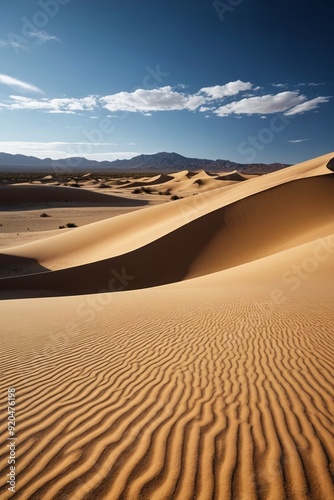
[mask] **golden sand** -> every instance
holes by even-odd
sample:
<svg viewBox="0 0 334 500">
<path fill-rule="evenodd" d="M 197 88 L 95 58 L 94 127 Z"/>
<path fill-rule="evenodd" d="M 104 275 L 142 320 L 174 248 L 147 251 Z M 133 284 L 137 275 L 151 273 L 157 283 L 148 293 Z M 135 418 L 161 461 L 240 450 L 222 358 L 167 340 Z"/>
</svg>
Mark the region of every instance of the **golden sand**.
<svg viewBox="0 0 334 500">
<path fill-rule="evenodd" d="M 201 180 L 192 191 L 199 194 L 176 201 L 145 207 L 41 239 L 39 234 L 23 245 L 2 247 L 0 255 L 1 339 L 1 433 L 7 435 L 7 387 L 15 387 L 17 416 L 16 479 L 15 499 L 152 499 L 156 500 L 229 499 L 334 499 L 334 374 L 334 195 L 333 153 L 262 177 L 224 181 L 203 171 L 196 174 L 187 172 L 132 181 L 153 186 L 182 184 L 186 194 L 192 181 Z M 11 498 L 5 481 L 8 470 L 6 444 L 1 445 L 0 497 Z M 132 207 L 136 200 L 119 184 L 122 207 Z"/>
</svg>

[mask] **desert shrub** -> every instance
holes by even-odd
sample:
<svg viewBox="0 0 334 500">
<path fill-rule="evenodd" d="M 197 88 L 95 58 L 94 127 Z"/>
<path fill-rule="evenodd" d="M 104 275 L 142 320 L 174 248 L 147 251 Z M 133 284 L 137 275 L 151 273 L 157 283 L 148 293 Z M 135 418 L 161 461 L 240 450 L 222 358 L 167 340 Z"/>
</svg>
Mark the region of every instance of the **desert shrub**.
<svg viewBox="0 0 334 500">
<path fill-rule="evenodd" d="M 71 228 L 78 227 L 75 223 L 69 222 L 71 223 L 67 223 L 66 226 L 66 227 Z"/>
<path fill-rule="evenodd" d="M 171 200 L 175 201 L 176 200 L 180 199 L 180 197 L 176 195 L 172 195 L 174 196 L 171 196 Z"/>
<path fill-rule="evenodd" d="M 135 194 L 141 194 L 142 190 L 141 192 L 141 189 L 137 188 L 133 190 L 132 193 Z"/>
<path fill-rule="evenodd" d="M 147 187 L 142 187 L 142 191 L 146 194 L 151 194 L 153 190 L 151 189 L 153 188 Z"/>
<path fill-rule="evenodd" d="M 39 216 L 44 218 L 48 217 L 52 217 L 46 213 L 43 213 Z"/>
</svg>

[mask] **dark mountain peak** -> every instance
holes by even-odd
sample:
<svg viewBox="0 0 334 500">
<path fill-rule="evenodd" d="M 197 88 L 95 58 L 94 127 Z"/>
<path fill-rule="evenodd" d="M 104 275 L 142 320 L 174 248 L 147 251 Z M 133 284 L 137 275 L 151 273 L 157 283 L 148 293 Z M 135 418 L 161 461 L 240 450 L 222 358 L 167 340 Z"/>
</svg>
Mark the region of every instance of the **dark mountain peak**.
<svg viewBox="0 0 334 500">
<path fill-rule="evenodd" d="M 160 152 L 152 154 L 142 154 L 128 160 L 103 161 L 99 162 L 81 157 L 76 157 L 57 160 L 53 160 L 49 158 L 41 159 L 31 156 L 27 156 L 19 154 L 15 155 L 4 153 L 0 153 L 0 171 L 41 171 L 46 172 L 59 171 L 60 167 L 64 174 L 68 168 L 68 173 L 83 172 L 94 170 L 98 172 L 132 171 L 136 172 L 168 172 L 184 170 L 232 171 L 237 170 L 249 172 L 264 173 L 270 172 L 288 166 L 277 163 L 268 165 L 260 164 L 245 165 L 227 160 L 215 160 L 192 158 L 185 157 L 175 152 Z"/>
</svg>

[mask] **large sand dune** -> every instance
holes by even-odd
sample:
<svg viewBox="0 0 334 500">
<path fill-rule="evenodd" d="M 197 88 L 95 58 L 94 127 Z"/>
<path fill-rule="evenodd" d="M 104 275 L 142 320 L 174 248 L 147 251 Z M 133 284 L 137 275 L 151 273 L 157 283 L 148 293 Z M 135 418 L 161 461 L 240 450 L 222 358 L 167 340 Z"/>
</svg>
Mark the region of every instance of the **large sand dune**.
<svg viewBox="0 0 334 500">
<path fill-rule="evenodd" d="M 188 279 L 212 273 L 263 257 L 334 232 L 334 174 L 329 175 L 296 180 L 256 194 L 198 218 L 169 233 L 161 238 L 128 253 L 115 257 L 63 270 L 0 280 L 0 297 L 12 297 L 14 292 L 16 296 L 77 295 L 84 293 L 95 293 L 109 288 L 110 272 L 114 269 L 124 269 L 132 278 L 128 289 L 145 288 Z"/>
<path fill-rule="evenodd" d="M 2 353 L 0 403 L 6 405 L 7 387 L 17 388 L 17 499 L 230 499 L 334 499 L 334 393 L 333 389 L 334 323 L 334 193 L 333 153 L 263 177 L 252 178 L 182 200 L 148 208 L 28 244 L 3 249 L 0 258 L 3 271 L 20 264 L 24 276 L 0 279 L 2 300 L 0 304 Z M 5 482 L 7 448 L 1 447 L 1 498 L 10 498 Z"/>
</svg>

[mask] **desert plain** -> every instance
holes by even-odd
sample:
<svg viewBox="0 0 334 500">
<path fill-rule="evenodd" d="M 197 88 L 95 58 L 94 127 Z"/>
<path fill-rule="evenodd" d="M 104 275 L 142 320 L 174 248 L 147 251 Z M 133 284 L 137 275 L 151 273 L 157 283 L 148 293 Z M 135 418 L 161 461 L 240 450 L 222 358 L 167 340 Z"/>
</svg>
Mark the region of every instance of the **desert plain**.
<svg viewBox="0 0 334 500">
<path fill-rule="evenodd" d="M 180 172 L 140 178 L 122 177 L 96 179 L 89 173 L 63 184 L 51 175 L 30 182 L 4 183 L 0 186 L 0 255 L 1 425 L 0 498 L 7 499 L 14 495 L 8 488 L 8 388 L 15 388 L 15 499 L 65 500 L 116 499 L 132 500 L 289 499 L 334 499 L 334 152 L 266 175 L 247 176 L 240 173 Z"/>
</svg>

